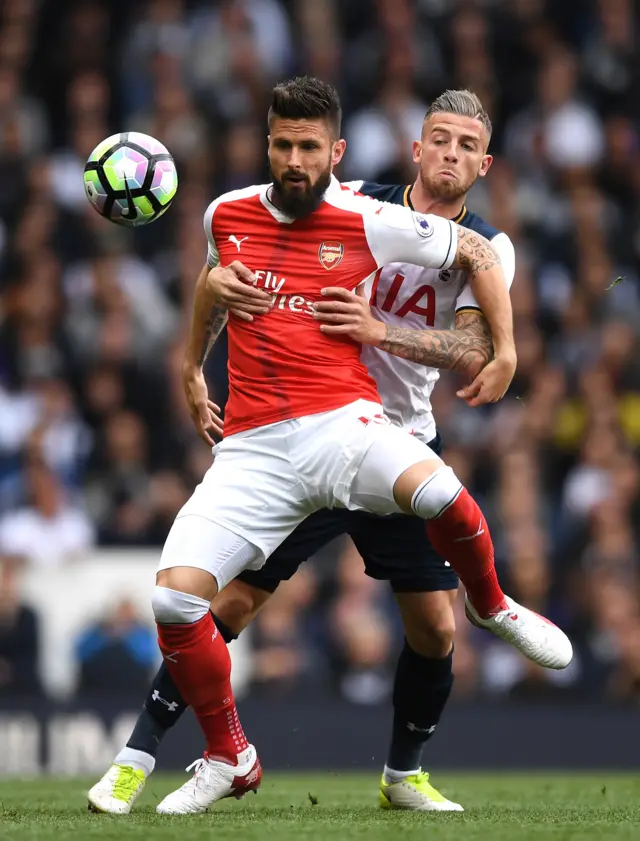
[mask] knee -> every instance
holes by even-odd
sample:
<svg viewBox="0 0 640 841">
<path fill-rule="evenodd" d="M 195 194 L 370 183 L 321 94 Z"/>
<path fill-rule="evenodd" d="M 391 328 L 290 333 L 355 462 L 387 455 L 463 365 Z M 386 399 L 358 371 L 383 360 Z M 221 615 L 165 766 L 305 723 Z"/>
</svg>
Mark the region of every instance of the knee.
<svg viewBox="0 0 640 841">
<path fill-rule="evenodd" d="M 200 597 L 210 602 L 218 590 L 217 580 L 210 572 L 199 567 L 174 566 L 169 568 L 159 570 L 156 575 L 156 585 L 163 588 Z"/>
<path fill-rule="evenodd" d="M 234 580 L 216 595 L 211 604 L 211 608 L 216 617 L 220 619 L 235 635 L 239 635 L 250 623 L 271 594 L 246 584 L 241 581 Z"/>
<path fill-rule="evenodd" d="M 462 486 L 451 467 L 443 466 L 436 470 L 416 488 L 411 499 L 411 508 L 418 516 L 428 520 L 438 517 L 442 512 L 455 498 L 460 491 Z"/>
<path fill-rule="evenodd" d="M 152 608 L 156 621 L 160 624 L 191 624 L 203 618 L 209 610 L 209 601 L 196 596 L 170 589 L 164 586 L 156 585 L 152 597 Z"/>
<path fill-rule="evenodd" d="M 436 615 L 424 617 L 418 622 L 414 622 L 409 626 L 405 628 L 405 636 L 410 647 L 417 653 L 424 657 L 433 658 L 442 658 L 447 656 L 452 650 L 455 632 L 455 622 L 453 610 L 440 612 Z"/>
</svg>

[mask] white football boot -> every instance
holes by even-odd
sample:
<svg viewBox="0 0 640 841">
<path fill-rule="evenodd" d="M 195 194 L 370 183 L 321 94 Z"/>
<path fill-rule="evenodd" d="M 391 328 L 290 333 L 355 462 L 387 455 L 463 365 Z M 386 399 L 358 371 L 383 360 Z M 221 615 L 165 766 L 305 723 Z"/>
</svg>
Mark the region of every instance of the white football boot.
<svg viewBox="0 0 640 841">
<path fill-rule="evenodd" d="M 465 811 L 460 804 L 450 801 L 431 785 L 428 774 L 420 769 L 417 773 L 409 775 L 400 780 L 390 781 L 383 772 L 380 784 L 380 808 L 387 809 L 418 811 Z"/>
<path fill-rule="evenodd" d="M 238 755 L 238 762 L 235 766 L 210 758 L 206 752 L 202 758 L 195 761 L 186 770 L 195 769 L 192 777 L 178 789 L 166 796 L 156 807 L 156 811 L 161 814 L 192 814 L 204 812 L 217 801 L 229 797 L 241 798 L 250 791 L 257 793 L 262 777 L 262 769 L 254 746 L 250 745 L 247 749 Z"/>
<path fill-rule="evenodd" d="M 114 763 L 97 783 L 88 792 L 89 811 L 116 814 L 129 814 L 133 805 L 143 791 L 147 776 L 143 770 L 135 769 L 127 765 Z"/>
<path fill-rule="evenodd" d="M 547 619 L 520 605 L 510 598 L 504 597 L 508 607 L 487 618 L 481 618 L 467 597 L 465 601 L 465 610 L 468 620 L 476 626 L 487 630 L 515 647 L 526 657 L 535 663 L 550 669 L 565 669 L 572 660 L 573 652 L 571 642 L 563 631 Z"/>
</svg>

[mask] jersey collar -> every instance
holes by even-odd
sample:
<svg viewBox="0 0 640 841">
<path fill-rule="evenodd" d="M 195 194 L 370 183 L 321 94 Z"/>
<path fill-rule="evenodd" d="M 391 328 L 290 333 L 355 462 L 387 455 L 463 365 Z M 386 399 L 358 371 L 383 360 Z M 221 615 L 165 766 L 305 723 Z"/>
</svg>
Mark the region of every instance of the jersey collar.
<svg viewBox="0 0 640 841">
<path fill-rule="evenodd" d="M 403 205 L 415 211 L 411 199 L 411 193 L 413 184 L 406 185 L 403 195 Z M 459 214 L 454 219 L 450 220 L 458 224 L 464 219 L 467 213 L 466 205 L 463 206 Z"/>
<path fill-rule="evenodd" d="M 465 218 L 467 214 L 467 210 L 466 205 L 463 205 L 463 206 L 460 212 L 452 221 L 455 223 L 459 224 Z"/>
</svg>

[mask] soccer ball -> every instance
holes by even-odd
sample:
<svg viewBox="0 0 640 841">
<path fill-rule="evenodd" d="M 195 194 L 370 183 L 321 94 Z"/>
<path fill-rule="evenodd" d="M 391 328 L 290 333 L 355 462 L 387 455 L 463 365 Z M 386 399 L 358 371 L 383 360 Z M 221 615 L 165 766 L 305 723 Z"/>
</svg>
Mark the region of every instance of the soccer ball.
<svg viewBox="0 0 640 841">
<path fill-rule="evenodd" d="M 147 224 L 155 220 L 167 210 L 176 194 L 178 183 L 176 167 L 173 158 L 164 145 L 152 137 L 138 132 L 124 132 L 109 137 L 100 143 L 91 154 L 84 168 L 84 184 L 87 198 L 98 213 L 115 223 L 128 226 L 137 226 Z"/>
</svg>

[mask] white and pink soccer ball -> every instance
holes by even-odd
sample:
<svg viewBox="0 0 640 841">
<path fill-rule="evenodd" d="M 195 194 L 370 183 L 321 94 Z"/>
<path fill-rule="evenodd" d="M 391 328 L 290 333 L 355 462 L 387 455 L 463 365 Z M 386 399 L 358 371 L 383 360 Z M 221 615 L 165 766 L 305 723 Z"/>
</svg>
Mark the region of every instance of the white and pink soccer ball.
<svg viewBox="0 0 640 841">
<path fill-rule="evenodd" d="M 109 137 L 101 142 L 90 155 L 84 170 L 84 180 L 85 192 L 91 204 L 99 214 L 116 223 L 129 226 L 137 226 L 147 224 L 155 220 L 167 210 L 176 194 L 178 185 L 177 171 L 173 158 L 164 145 L 151 136 L 136 132 L 124 132 Z"/>
</svg>

